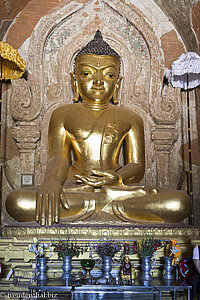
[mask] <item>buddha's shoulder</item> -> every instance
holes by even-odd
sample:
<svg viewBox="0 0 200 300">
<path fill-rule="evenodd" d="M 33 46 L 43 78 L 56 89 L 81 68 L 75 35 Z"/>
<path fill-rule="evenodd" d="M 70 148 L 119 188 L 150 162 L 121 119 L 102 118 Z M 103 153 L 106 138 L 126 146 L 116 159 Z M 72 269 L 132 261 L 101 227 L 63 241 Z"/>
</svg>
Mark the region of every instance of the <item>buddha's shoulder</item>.
<svg viewBox="0 0 200 300">
<path fill-rule="evenodd" d="M 142 117 L 137 113 L 131 109 L 130 108 L 126 108 L 121 106 L 114 106 L 112 107 L 117 113 L 118 117 L 126 117 L 126 119 L 131 121 L 135 120 L 133 121 L 143 122 Z"/>
<path fill-rule="evenodd" d="M 56 116 L 60 115 L 60 116 L 73 113 L 73 112 L 80 111 L 80 103 L 71 103 L 73 104 L 68 104 L 60 106 L 54 110 L 52 116 Z"/>
</svg>

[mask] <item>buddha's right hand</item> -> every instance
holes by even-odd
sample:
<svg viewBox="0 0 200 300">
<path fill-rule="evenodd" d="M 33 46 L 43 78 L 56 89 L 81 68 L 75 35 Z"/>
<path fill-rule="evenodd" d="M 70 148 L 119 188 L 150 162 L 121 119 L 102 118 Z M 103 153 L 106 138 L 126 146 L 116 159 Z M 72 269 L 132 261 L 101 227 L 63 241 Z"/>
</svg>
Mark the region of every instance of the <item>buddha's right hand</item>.
<svg viewBox="0 0 200 300">
<path fill-rule="evenodd" d="M 36 194 L 36 221 L 40 223 L 42 226 L 47 225 L 51 225 L 55 222 L 59 222 L 59 209 L 60 205 L 61 197 L 64 197 L 63 193 L 63 189 L 62 186 L 59 181 L 55 180 L 48 180 L 50 181 L 43 182 L 38 190 Z"/>
</svg>

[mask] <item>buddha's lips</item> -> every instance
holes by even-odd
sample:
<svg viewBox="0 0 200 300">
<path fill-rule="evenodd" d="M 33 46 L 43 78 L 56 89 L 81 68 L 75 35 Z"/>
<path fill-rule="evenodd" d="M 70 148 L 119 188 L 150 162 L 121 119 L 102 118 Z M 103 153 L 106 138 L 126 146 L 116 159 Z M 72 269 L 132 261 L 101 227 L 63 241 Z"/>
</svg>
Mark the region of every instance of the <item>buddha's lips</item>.
<svg viewBox="0 0 200 300">
<path fill-rule="evenodd" d="M 96 87 L 92 87 L 91 90 L 96 91 L 103 91 L 104 89 L 104 87 L 99 87 L 101 88 Z"/>
</svg>

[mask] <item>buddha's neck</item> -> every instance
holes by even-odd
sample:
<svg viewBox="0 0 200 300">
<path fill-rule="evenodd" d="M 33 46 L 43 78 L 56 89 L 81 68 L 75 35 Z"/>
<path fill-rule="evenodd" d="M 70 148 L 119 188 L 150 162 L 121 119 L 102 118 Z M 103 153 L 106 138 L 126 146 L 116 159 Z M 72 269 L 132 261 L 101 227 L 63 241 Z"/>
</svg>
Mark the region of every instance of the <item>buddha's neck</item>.
<svg viewBox="0 0 200 300">
<path fill-rule="evenodd" d="M 95 102 L 91 102 L 83 100 L 82 101 L 82 105 L 87 108 L 89 108 L 93 110 L 103 110 L 109 108 L 110 104 L 108 101 L 108 103 L 106 102 L 107 103 L 103 102 L 105 103 L 97 102 L 99 103 Z"/>
</svg>

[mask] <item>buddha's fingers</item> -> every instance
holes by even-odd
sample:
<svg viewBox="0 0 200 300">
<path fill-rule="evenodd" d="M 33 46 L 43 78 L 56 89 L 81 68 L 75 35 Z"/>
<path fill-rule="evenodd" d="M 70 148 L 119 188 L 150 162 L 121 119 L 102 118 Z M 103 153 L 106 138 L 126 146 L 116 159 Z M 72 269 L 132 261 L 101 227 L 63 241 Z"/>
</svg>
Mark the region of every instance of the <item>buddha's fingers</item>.
<svg viewBox="0 0 200 300">
<path fill-rule="evenodd" d="M 62 206 L 66 209 L 69 209 L 69 205 L 67 200 L 64 194 L 65 193 L 61 193 L 60 198 Z M 54 222 L 59 222 L 57 221 L 56 221 Z M 59 204 L 58 207 L 59 209 Z"/>
<path fill-rule="evenodd" d="M 83 179 L 83 183 L 84 183 L 90 186 L 95 187 L 100 187 L 104 185 L 105 183 L 105 179 L 104 179 L 100 177 L 99 178 L 94 181 L 95 180 Z"/>
<path fill-rule="evenodd" d="M 92 170 L 92 172 L 94 175 L 101 176 L 106 176 L 112 178 L 114 178 L 114 174 L 113 176 L 112 171 L 106 171 Z"/>
<path fill-rule="evenodd" d="M 36 211 L 35 220 L 38 222 L 40 222 L 41 212 L 42 196 L 42 194 L 38 194 L 37 192 L 36 197 Z"/>
<path fill-rule="evenodd" d="M 54 220 L 57 224 L 59 221 L 59 208 L 60 200 L 59 196 L 55 195 L 57 196 L 54 195 Z"/>
<path fill-rule="evenodd" d="M 89 182 L 88 185 L 95 187 L 101 187 L 106 184 L 106 180 L 105 179 L 101 179 L 97 182 Z"/>
<path fill-rule="evenodd" d="M 79 179 L 76 181 L 80 180 L 87 185 L 89 185 L 93 187 L 100 187 L 106 183 L 108 177 L 91 176 L 89 174 L 88 176 L 84 175 L 76 175 L 74 176 Z"/>
<path fill-rule="evenodd" d="M 48 198 L 48 194 L 43 195 L 42 193 L 42 197 L 41 212 L 41 216 L 40 223 L 43 227 L 46 223 L 46 213 Z"/>
<path fill-rule="evenodd" d="M 54 193 L 50 192 L 48 196 L 47 203 L 48 203 L 46 215 L 47 219 L 46 222 L 49 226 L 53 224 L 54 220 Z"/>
<path fill-rule="evenodd" d="M 60 219 L 60 205 L 61 199 L 63 196 L 62 192 L 64 191 L 62 190 L 58 193 L 60 194 L 55 194 L 54 205 L 54 222 L 58 223 Z"/>
<path fill-rule="evenodd" d="M 99 180 L 99 177 L 89 176 L 91 175 L 85 176 L 87 175 L 81 175 L 77 174 L 78 175 L 75 175 L 76 180 L 77 178 L 77 182 L 81 182 L 79 181 L 80 179 L 82 183 L 83 181 L 84 180 L 90 182 L 95 182 Z"/>
<path fill-rule="evenodd" d="M 80 180 L 87 185 L 90 184 L 88 182 L 88 178 L 83 176 L 77 177 L 80 175 L 75 176 L 80 179 L 78 180 Z"/>
<path fill-rule="evenodd" d="M 36 195 L 36 208 L 35 215 L 35 219 L 38 223 L 39 219 L 39 205 L 40 207 L 39 198 L 37 194 Z"/>
<path fill-rule="evenodd" d="M 101 185 L 106 185 L 109 184 L 107 185 L 117 184 L 120 180 L 121 182 L 121 176 L 114 171 L 113 170 L 103 171 L 96 170 L 92 170 L 93 175 L 102 176 L 98 178 L 103 178 L 102 180 L 103 184 Z"/>
<path fill-rule="evenodd" d="M 81 175 L 80 175 L 77 174 L 73 176 L 75 177 L 77 182 L 79 183 L 83 183 L 83 176 Z"/>
<path fill-rule="evenodd" d="M 82 183 L 82 180 L 81 179 L 77 179 L 76 182 L 78 183 Z"/>
</svg>

